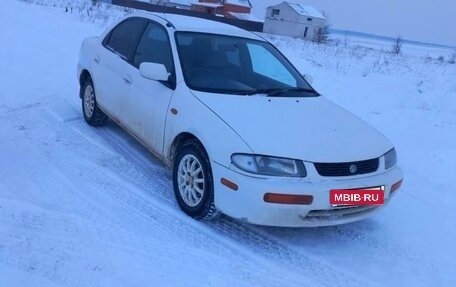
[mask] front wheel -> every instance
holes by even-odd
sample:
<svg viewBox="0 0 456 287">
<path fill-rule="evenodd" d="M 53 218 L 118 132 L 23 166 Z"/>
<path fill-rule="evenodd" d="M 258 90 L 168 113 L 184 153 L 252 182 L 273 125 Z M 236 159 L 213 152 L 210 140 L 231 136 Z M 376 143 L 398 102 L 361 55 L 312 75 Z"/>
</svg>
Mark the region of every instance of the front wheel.
<svg viewBox="0 0 456 287">
<path fill-rule="evenodd" d="M 218 213 L 214 203 L 214 188 L 211 167 L 208 157 L 198 141 L 191 140 L 184 143 L 180 148 L 174 160 L 173 175 L 173 186 L 176 199 L 181 209 L 188 215 L 198 220 L 208 220 L 214 218 Z"/>
<path fill-rule="evenodd" d="M 101 126 L 107 123 L 108 117 L 98 106 L 96 98 L 94 86 L 92 81 L 89 77 L 81 88 L 82 102 L 82 109 L 85 121 L 90 125 L 95 126 Z"/>
</svg>

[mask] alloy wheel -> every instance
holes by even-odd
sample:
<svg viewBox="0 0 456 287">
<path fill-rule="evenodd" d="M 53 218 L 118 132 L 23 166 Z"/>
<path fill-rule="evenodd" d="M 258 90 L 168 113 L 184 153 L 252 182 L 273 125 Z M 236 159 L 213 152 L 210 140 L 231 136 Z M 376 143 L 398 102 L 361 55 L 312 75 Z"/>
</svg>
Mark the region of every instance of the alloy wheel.
<svg viewBox="0 0 456 287">
<path fill-rule="evenodd" d="M 205 187 L 205 178 L 202 166 L 197 157 L 193 155 L 189 154 L 186 155 L 180 160 L 178 168 L 178 186 L 179 192 L 183 201 L 190 207 L 194 207 L 198 206 L 201 202 L 203 198 Z"/>
</svg>

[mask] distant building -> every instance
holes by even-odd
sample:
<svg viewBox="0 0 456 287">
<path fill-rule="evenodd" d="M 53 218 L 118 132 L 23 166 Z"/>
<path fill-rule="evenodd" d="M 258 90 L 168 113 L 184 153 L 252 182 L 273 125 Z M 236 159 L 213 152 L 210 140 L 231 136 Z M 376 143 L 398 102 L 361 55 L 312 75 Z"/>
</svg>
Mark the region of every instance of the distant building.
<svg viewBox="0 0 456 287">
<path fill-rule="evenodd" d="M 142 0 L 145 2 L 149 2 L 152 4 L 191 10 L 209 14 L 214 15 L 243 20 L 247 20 L 259 22 L 262 22 L 262 20 L 255 17 L 251 14 L 252 5 L 250 0 Z"/>
<path fill-rule="evenodd" d="M 228 12 L 226 16 L 225 17 L 229 18 L 233 18 L 235 19 L 251 21 L 258 22 L 264 22 L 264 20 L 256 17 L 253 14 L 249 13 L 244 13 Z"/>
<path fill-rule="evenodd" d="M 327 18 L 320 12 L 312 6 L 283 2 L 277 5 L 268 7 L 266 13 L 263 30 L 263 32 L 273 34 L 304 38 L 310 40 L 314 40 L 316 34 L 327 25 Z"/>
<path fill-rule="evenodd" d="M 243 17 L 248 18 L 250 14 L 252 6 L 250 0 L 195 0 L 192 4 L 192 10 L 223 16 L 229 18 L 238 18 L 237 16 L 239 13 L 241 18 Z"/>
<path fill-rule="evenodd" d="M 163 3 L 164 1 L 164 5 L 171 7 L 179 8 L 184 9 L 191 9 L 191 2 L 193 1 L 185 0 L 161 0 L 162 3 L 159 3 L 159 5 Z"/>
<path fill-rule="evenodd" d="M 224 6 L 225 11 L 227 12 L 240 13 L 249 14 L 251 13 L 252 5 L 250 1 L 248 0 L 220 0 L 220 1 Z"/>
<path fill-rule="evenodd" d="M 182 9 L 186 9 L 190 10 L 191 6 L 191 0 L 142 0 L 143 3 L 144 2 L 148 2 L 155 5 L 160 5 L 165 6 L 178 8 Z"/>
<path fill-rule="evenodd" d="M 206 13 L 214 15 L 224 15 L 224 7 L 222 4 L 214 2 L 195 2 L 191 3 L 191 10 L 197 11 L 199 12 Z"/>
</svg>

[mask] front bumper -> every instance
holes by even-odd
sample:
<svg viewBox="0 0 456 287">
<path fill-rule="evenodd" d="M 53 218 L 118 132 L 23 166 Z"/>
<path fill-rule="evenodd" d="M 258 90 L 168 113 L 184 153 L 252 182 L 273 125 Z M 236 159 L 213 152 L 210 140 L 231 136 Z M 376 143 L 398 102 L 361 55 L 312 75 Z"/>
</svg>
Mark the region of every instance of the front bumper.
<svg viewBox="0 0 456 287">
<path fill-rule="evenodd" d="M 215 194 L 214 198 L 216 207 L 223 213 L 229 216 L 252 224 L 288 227 L 311 227 L 336 225 L 353 222 L 366 218 L 386 205 L 395 193 L 391 194 L 391 186 L 403 178 L 402 170 L 397 166 L 385 172 L 369 175 L 340 178 L 322 178 L 314 180 L 307 178 L 302 179 L 284 178 L 261 178 L 245 175 L 212 161 Z M 384 204 L 380 206 L 332 207 L 329 203 L 329 193 L 331 189 L 350 189 L 370 187 L 384 186 Z M 313 202 L 308 205 L 297 205 L 268 203 L 263 200 L 266 193 L 292 194 L 299 195 L 313 195 Z M 234 191 L 221 183 L 221 177 L 238 184 L 238 190 Z"/>
</svg>

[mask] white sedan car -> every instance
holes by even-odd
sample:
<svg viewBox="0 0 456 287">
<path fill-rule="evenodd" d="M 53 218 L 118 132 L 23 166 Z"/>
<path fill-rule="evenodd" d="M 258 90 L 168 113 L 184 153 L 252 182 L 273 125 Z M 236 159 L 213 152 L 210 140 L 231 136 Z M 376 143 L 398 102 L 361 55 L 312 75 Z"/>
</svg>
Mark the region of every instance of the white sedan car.
<svg viewBox="0 0 456 287">
<path fill-rule="evenodd" d="M 144 13 L 134 13 L 125 17 L 99 37 L 85 39 L 82 44 L 78 69 L 83 115 L 89 125 L 98 126 L 105 124 L 109 117 L 132 135 L 173 170 L 174 194 L 181 209 L 194 219 L 209 219 L 221 213 L 253 224 L 296 227 L 333 225 L 351 222 L 365 218 L 388 203 L 402 182 L 402 171 L 396 164 L 396 153 L 392 144 L 380 133 L 361 120 L 319 94 L 284 56 L 272 45 L 257 35 L 226 24 L 184 16 Z"/>
</svg>

